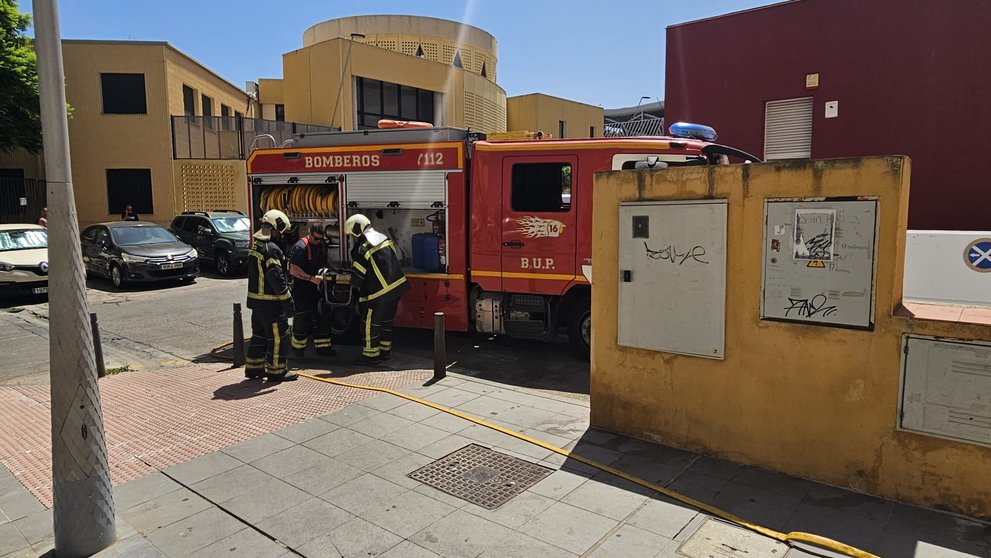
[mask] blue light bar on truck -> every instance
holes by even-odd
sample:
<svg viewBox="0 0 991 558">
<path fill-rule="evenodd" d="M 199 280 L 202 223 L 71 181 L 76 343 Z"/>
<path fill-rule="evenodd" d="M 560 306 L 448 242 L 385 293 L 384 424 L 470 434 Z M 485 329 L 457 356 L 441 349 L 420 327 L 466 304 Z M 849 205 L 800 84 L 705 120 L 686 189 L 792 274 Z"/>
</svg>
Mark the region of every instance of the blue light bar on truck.
<svg viewBox="0 0 991 558">
<path fill-rule="evenodd" d="M 684 122 L 677 122 L 669 126 L 669 134 L 674 137 L 693 139 L 711 142 L 717 140 L 717 132 L 711 127 L 699 124 Z"/>
</svg>

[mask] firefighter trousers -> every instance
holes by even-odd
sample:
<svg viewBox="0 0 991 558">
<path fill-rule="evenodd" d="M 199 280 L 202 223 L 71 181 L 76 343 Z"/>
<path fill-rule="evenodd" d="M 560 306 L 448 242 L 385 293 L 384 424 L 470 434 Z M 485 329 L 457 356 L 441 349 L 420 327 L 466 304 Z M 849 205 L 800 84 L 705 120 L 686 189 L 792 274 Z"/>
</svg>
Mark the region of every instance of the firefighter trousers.
<svg viewBox="0 0 991 558">
<path fill-rule="evenodd" d="M 329 315 L 322 315 L 318 309 L 320 295 L 315 286 L 311 285 L 301 285 L 293 291 L 293 297 L 296 310 L 292 321 L 292 338 L 291 343 L 294 350 L 301 351 L 305 350 L 312 332 L 314 346 L 318 354 L 327 352 L 332 347 L 331 334 L 331 324 Z"/>
<path fill-rule="evenodd" d="M 264 374 L 271 375 L 284 375 L 288 370 L 286 354 L 289 347 L 289 327 L 286 315 L 282 309 L 253 309 L 251 317 L 252 336 L 247 351 L 245 367 L 245 372 L 248 376 Z"/>
<path fill-rule="evenodd" d="M 400 299 L 396 297 L 384 297 L 364 302 L 359 305 L 359 311 L 361 319 L 361 330 L 363 342 L 362 347 L 362 356 L 369 358 L 389 357 L 391 353 L 393 326 L 395 316 Z"/>
</svg>

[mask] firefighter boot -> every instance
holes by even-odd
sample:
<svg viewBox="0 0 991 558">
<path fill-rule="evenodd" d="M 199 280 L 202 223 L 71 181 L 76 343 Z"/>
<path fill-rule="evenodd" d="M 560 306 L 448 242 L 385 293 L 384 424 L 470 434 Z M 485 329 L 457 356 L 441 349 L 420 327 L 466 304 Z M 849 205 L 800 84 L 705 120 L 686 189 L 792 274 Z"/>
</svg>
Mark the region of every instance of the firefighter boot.
<svg viewBox="0 0 991 558">
<path fill-rule="evenodd" d="M 279 374 L 267 374 L 267 378 L 269 382 L 274 382 L 293 381 L 298 379 L 298 375 L 294 372 L 290 371 L 286 371 L 285 373 Z"/>
<path fill-rule="evenodd" d="M 372 357 L 362 354 L 355 359 L 354 363 L 358 365 L 369 366 L 375 366 L 381 363 L 381 356 Z"/>
</svg>

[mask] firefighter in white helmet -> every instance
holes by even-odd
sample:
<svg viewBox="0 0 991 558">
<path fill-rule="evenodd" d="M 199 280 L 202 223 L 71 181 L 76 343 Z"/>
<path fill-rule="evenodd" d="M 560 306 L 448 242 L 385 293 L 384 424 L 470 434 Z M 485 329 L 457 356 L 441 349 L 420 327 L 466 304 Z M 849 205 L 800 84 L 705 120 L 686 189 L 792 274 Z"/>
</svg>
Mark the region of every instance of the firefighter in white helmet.
<svg viewBox="0 0 991 558">
<path fill-rule="evenodd" d="M 348 218 L 345 224 L 346 233 L 353 238 L 351 286 L 359 291 L 359 311 L 363 341 L 361 354 L 356 363 L 372 365 L 391 356 L 393 322 L 400 299 L 410 287 L 405 276 L 393 242 L 384 235 L 374 230 L 368 218 L 360 213 Z"/>
<path fill-rule="evenodd" d="M 252 310 L 251 319 L 252 334 L 246 357 L 245 376 L 250 379 L 266 376 L 270 381 L 287 381 L 296 379 L 298 375 L 289 371 L 286 355 L 290 347 L 288 317 L 292 305 L 290 289 L 285 274 L 284 254 L 276 242 L 290 227 L 289 218 L 281 210 L 268 210 L 261 218 L 259 229 L 254 235 L 254 241 L 249 253 L 247 307 Z"/>
</svg>

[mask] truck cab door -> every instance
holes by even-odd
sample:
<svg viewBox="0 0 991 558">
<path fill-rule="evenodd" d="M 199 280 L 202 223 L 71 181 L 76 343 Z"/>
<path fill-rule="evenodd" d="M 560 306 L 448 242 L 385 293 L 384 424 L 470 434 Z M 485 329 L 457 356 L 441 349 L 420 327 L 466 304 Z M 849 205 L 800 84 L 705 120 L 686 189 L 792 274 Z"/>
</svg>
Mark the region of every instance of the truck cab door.
<svg viewBox="0 0 991 558">
<path fill-rule="evenodd" d="M 576 228 L 577 200 L 572 197 L 573 182 L 578 175 L 577 155 L 547 155 L 543 156 L 509 157 L 503 161 L 502 281 L 504 292 L 543 294 L 561 294 L 575 275 Z"/>
</svg>

